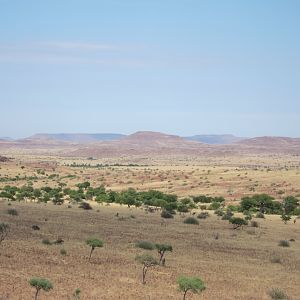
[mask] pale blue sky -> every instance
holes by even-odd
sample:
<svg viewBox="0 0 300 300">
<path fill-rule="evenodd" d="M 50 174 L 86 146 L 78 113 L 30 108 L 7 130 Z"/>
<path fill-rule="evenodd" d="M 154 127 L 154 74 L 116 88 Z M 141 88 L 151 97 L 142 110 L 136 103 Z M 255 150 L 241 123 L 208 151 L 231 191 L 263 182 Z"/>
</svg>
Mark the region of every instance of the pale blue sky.
<svg viewBox="0 0 300 300">
<path fill-rule="evenodd" d="M 78 0 L 0 0 L 0 101 L 1 105 L 0 136 L 24 137 L 39 132 L 109 132 L 130 133 L 140 130 L 151 130 L 182 135 L 190 135 L 204 133 L 231 133 L 241 136 L 282 135 L 300 137 L 300 1 L 296 0 Z"/>
</svg>

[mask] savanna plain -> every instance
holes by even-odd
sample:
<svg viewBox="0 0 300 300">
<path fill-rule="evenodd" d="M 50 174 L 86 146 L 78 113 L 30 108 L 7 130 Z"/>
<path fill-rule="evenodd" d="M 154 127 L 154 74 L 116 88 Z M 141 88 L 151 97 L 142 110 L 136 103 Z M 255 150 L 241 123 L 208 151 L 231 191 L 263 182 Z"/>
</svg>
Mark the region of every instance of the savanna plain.
<svg viewBox="0 0 300 300">
<path fill-rule="evenodd" d="M 300 197 L 300 157 L 291 155 L 216 157 L 192 159 L 184 157 L 160 158 L 149 161 L 125 159 L 121 162 L 117 160 L 66 158 L 51 156 L 11 155 L 9 160 L 0 163 L 0 193 L 6 186 L 21 188 L 27 185 L 37 190 L 45 187 L 65 189 L 81 189 L 80 184 L 88 181 L 90 187 L 104 187 L 106 191 L 122 192 L 131 187 L 136 192 L 157 190 L 166 194 L 177 195 L 177 202 L 188 206 L 187 211 L 176 211 L 172 218 L 161 218 L 162 208 L 144 204 L 136 205 L 126 202 L 97 201 L 92 196 L 83 200 L 92 209 L 83 209 L 81 203 L 64 193 L 62 201 L 38 201 L 36 197 L 25 196 L 22 200 L 0 197 L 0 222 L 9 225 L 8 234 L 0 244 L 0 299 L 35 299 L 35 288 L 28 283 L 33 277 L 46 278 L 54 285 L 48 292 L 40 290 L 39 299 L 183 299 L 183 292 L 179 290 L 177 280 L 180 275 L 198 277 L 204 282 L 206 288 L 198 294 L 188 290 L 185 299 L 300 299 L 300 221 L 295 214 L 285 224 L 280 215 L 264 213 L 264 218 L 257 218 L 257 214 L 253 212 L 248 224 L 237 228 L 215 211 L 220 210 L 226 211 L 229 205 L 233 208 L 239 205 L 243 197 L 266 193 L 281 203 L 287 196 Z M 148 268 L 145 285 L 142 282 L 142 264 L 135 259 L 137 255 L 148 254 L 159 260 L 158 250 L 148 250 L 137 247 L 138 241 L 172 245 L 172 251 L 166 251 L 164 265 L 155 265 Z M 225 201 L 218 209 L 212 209 L 208 203 L 193 202 L 193 197 L 201 195 L 208 197 L 224 197 Z M 103 247 L 96 247 L 89 260 L 91 248 L 85 241 L 91 237 L 103 240 Z M 188 217 L 198 220 L 195 224 L 184 223 Z M 233 210 L 234 216 L 244 218 L 243 212 Z M 288 247 L 279 246 L 281 240 L 288 242 Z M 283 298 L 276 298 L 276 292 L 283 292 Z M 85 185 L 84 194 L 89 189 Z M 40 230 L 33 230 L 35 225 Z M 206 217 L 197 218 L 201 214 Z M 76 289 L 81 289 L 76 295 Z"/>
</svg>

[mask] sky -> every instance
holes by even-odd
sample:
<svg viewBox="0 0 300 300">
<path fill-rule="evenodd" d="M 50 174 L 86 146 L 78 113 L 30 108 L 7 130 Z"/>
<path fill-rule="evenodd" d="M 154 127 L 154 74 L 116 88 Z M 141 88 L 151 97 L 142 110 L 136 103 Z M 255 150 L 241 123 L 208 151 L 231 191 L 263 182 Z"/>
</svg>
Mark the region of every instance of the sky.
<svg viewBox="0 0 300 300">
<path fill-rule="evenodd" d="M 37 133 L 95 133 L 114 132 L 128 134 L 142 130 L 149 130 L 181 135 L 232 133 L 238 136 L 250 137 L 266 135 L 300 137 L 300 1 L 294 0 L 89 0 L 0 0 L 0 136 L 25 137 Z"/>
</svg>

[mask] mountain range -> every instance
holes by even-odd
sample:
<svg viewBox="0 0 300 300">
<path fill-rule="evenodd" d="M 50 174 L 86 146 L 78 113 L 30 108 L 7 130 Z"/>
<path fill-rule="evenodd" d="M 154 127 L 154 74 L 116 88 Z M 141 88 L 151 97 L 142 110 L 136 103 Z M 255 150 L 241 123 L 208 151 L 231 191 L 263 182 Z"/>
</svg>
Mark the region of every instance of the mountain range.
<svg viewBox="0 0 300 300">
<path fill-rule="evenodd" d="M 117 133 L 53 133 L 38 133 L 23 139 L 25 140 L 42 141 L 57 141 L 79 143 L 88 143 L 100 141 L 109 141 L 120 140 L 126 137 L 130 138 L 136 134 L 128 135 L 121 134 Z M 195 141 L 208 144 L 231 144 L 242 140 L 247 138 L 238 137 L 231 134 L 209 135 L 203 134 L 204 135 L 183 136 L 182 139 L 188 140 Z M 145 139 L 150 139 L 150 136 L 154 134 L 146 134 L 151 131 L 140 131 L 145 134 Z M 156 132 L 157 136 L 154 137 L 156 138 L 159 136 L 161 139 L 162 134 Z M 2 138 L 6 140 L 12 140 L 9 138 Z M 175 136 L 173 135 L 164 135 L 167 136 Z"/>
<path fill-rule="evenodd" d="M 214 155 L 223 156 L 227 154 L 274 153 L 300 155 L 300 138 L 280 137 L 270 137 L 270 136 L 251 138 L 243 138 L 230 135 L 199 135 L 188 137 L 184 137 L 157 132 L 145 131 L 140 131 L 129 135 L 125 135 L 113 133 L 87 134 L 70 134 L 66 133 L 56 134 L 37 134 L 24 139 L 12 140 L 0 140 L 0 154 L 8 154 L 14 151 L 20 151 L 32 153 L 40 153 L 45 154 L 53 153 L 64 156 L 85 157 L 115 157 L 141 155 L 149 156 L 154 155 L 202 155 Z"/>
</svg>

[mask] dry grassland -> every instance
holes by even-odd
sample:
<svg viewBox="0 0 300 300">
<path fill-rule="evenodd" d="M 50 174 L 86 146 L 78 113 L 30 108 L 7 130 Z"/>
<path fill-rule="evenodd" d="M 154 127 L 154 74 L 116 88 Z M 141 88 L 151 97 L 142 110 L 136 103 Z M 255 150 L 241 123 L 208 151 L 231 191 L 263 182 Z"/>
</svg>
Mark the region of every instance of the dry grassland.
<svg viewBox="0 0 300 300">
<path fill-rule="evenodd" d="M 9 216 L 6 211 L 8 207 L 6 202 L 1 202 L 0 207 L 0 219 L 11 226 L 9 237 L 1 244 L 0 266 L 0 295 L 9 299 L 32 299 L 34 291 L 27 282 L 30 278 L 36 276 L 46 277 L 54 283 L 54 289 L 48 293 L 41 292 L 41 299 L 68 299 L 77 287 L 82 290 L 82 299 L 181 299 L 181 294 L 177 290 L 176 280 L 178 275 L 182 274 L 199 276 L 205 281 L 207 288 L 202 295 L 190 296 L 191 299 L 269 299 L 266 292 L 272 287 L 279 287 L 285 291 L 294 299 L 299 299 L 300 259 L 300 222 L 284 225 L 277 216 L 268 216 L 266 220 L 258 220 L 260 228 L 247 227 L 242 230 L 233 230 L 227 221 L 220 220 L 214 215 L 205 220 L 200 220 L 200 226 L 184 224 L 182 216 L 177 215 L 174 220 L 167 220 L 167 226 L 161 226 L 161 218 L 159 213 L 146 213 L 141 209 L 122 207 L 114 205 L 110 206 L 96 205 L 93 211 L 84 211 L 76 207 L 68 208 L 64 205 L 59 207 L 51 204 L 17 203 L 13 205 L 19 211 L 19 216 Z M 146 285 L 141 284 L 141 266 L 134 261 L 135 255 L 146 251 L 134 247 L 135 240 L 147 240 L 155 242 L 166 242 L 172 244 L 174 251 L 166 256 L 167 267 L 156 267 L 149 270 Z M 88 260 L 89 248 L 84 241 L 91 236 L 102 238 L 105 242 L 104 248 L 96 249 L 89 264 Z M 63 245 L 44 245 L 41 240 L 45 238 L 53 241 L 60 237 L 65 241 Z M 277 246 L 279 239 L 296 239 L 288 249 Z M 281 257 L 282 264 L 272 263 L 271 258 Z M 40 225 L 41 231 L 33 231 L 31 225 Z M 60 254 L 60 248 L 66 249 L 67 257 Z M 219 233 L 219 239 L 215 239 L 215 233 Z M 119 219 L 115 216 L 118 211 Z"/>
</svg>

